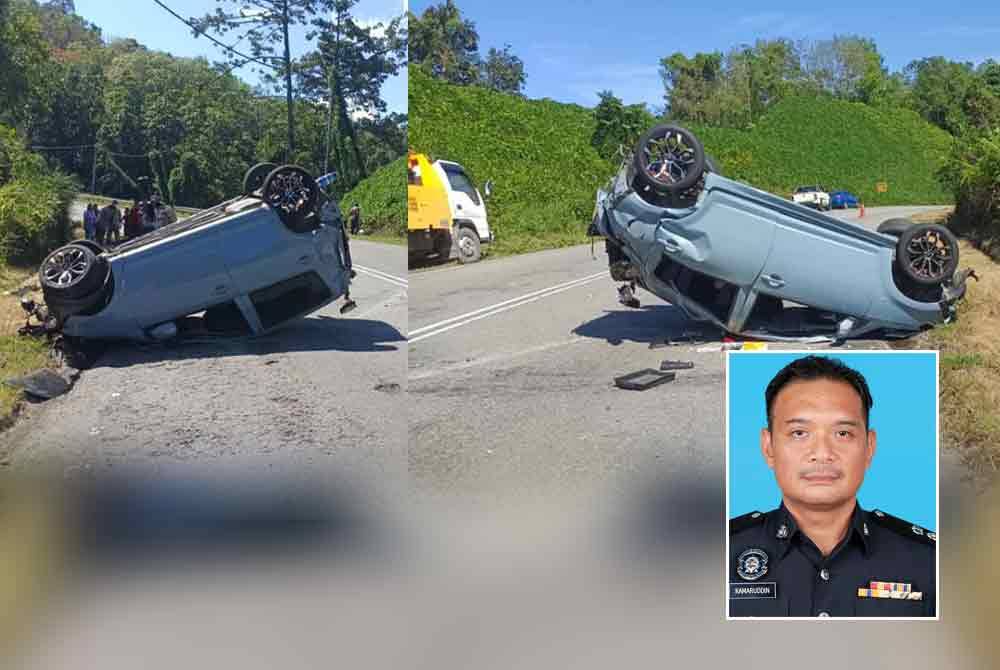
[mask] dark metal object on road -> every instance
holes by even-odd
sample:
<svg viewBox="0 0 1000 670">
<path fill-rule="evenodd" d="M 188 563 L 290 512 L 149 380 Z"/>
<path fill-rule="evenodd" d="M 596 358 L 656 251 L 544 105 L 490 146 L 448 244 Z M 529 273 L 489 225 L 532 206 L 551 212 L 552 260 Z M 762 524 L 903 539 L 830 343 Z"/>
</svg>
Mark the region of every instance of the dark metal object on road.
<svg viewBox="0 0 1000 670">
<path fill-rule="evenodd" d="M 615 386 L 621 389 L 643 391 L 663 383 L 671 381 L 676 378 L 676 374 L 672 372 L 662 372 L 649 368 L 625 375 L 614 379 Z"/>
<path fill-rule="evenodd" d="M 5 379 L 5 383 L 11 386 L 20 388 L 30 395 L 45 400 L 57 397 L 66 393 L 72 388 L 74 378 L 71 374 L 54 370 L 49 368 L 45 368 L 21 377 Z"/>
<path fill-rule="evenodd" d="M 660 366 L 660 371 L 683 370 L 691 369 L 694 367 L 694 363 L 690 361 L 684 361 L 664 360 Z"/>
</svg>

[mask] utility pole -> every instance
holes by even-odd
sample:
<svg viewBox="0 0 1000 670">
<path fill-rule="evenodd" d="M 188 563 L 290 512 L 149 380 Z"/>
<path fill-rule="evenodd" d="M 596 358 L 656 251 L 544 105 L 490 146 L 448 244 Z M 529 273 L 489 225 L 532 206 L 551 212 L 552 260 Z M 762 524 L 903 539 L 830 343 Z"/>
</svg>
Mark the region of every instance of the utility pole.
<svg viewBox="0 0 1000 670">
<path fill-rule="evenodd" d="M 91 180 L 90 191 L 92 193 L 96 193 L 96 177 L 97 161 L 98 145 L 96 142 L 93 146 L 92 176 Z"/>
<path fill-rule="evenodd" d="M 288 0 L 282 0 L 282 22 L 284 42 L 284 57 L 286 88 L 288 133 L 288 156 L 285 157 L 287 161 L 293 160 L 294 152 L 294 123 L 292 89 L 291 62 L 289 39 L 289 23 Z"/>
</svg>

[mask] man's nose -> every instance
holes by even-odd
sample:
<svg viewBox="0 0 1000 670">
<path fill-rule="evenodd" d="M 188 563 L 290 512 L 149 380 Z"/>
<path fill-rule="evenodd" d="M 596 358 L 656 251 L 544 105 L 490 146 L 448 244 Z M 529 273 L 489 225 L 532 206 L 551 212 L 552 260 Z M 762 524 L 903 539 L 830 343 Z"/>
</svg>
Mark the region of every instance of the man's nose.
<svg viewBox="0 0 1000 670">
<path fill-rule="evenodd" d="M 821 462 L 826 463 L 831 462 L 834 458 L 835 454 L 832 443 L 832 437 L 828 435 L 819 435 L 813 442 L 811 446 L 810 459 L 811 462 Z"/>
</svg>

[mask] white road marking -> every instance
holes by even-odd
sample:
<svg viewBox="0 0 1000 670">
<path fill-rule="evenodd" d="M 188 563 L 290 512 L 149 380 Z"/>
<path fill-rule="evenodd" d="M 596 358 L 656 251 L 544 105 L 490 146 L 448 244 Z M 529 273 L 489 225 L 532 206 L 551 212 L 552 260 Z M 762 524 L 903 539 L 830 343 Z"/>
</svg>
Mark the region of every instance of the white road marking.
<svg viewBox="0 0 1000 670">
<path fill-rule="evenodd" d="M 451 330 L 475 321 L 502 313 L 510 310 L 591 282 L 606 276 L 606 272 L 602 272 L 561 284 L 536 291 L 489 306 L 485 307 L 410 331 L 410 344 Z"/>
<path fill-rule="evenodd" d="M 353 268 L 363 273 L 404 288 L 408 288 L 408 280 L 392 275 L 376 269 L 356 264 L 354 264 Z"/>
<path fill-rule="evenodd" d="M 407 376 L 409 382 L 419 381 L 483 365 L 506 362 L 521 357 L 585 342 L 593 342 L 590 338 L 575 336 L 570 338 L 552 342 L 509 353 L 487 356 L 470 361 L 450 365 L 440 368 L 431 369 L 421 372 L 419 368 L 411 369 Z"/>
</svg>

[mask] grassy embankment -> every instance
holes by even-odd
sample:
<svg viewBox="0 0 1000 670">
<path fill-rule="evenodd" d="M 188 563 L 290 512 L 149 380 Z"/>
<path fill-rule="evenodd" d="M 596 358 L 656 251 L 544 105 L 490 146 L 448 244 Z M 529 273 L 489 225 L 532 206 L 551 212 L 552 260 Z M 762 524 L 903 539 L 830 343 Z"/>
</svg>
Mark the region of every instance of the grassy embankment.
<svg viewBox="0 0 1000 670">
<path fill-rule="evenodd" d="M 405 245 L 406 241 L 405 177 L 406 167 L 406 157 L 404 156 L 382 167 L 341 197 L 340 203 L 345 223 L 349 211 L 354 203 L 358 203 L 362 213 L 362 228 L 366 234 L 357 238 L 372 241 Z"/>
<path fill-rule="evenodd" d="M 592 211 L 596 189 L 613 174 L 617 166 L 602 158 L 590 144 L 595 126 L 591 108 L 545 100 L 527 100 L 474 87 L 459 87 L 436 81 L 415 71 L 410 74 L 410 146 L 415 150 L 462 163 L 479 185 L 489 178 L 495 181 L 494 197 L 488 202 L 489 220 L 499 240 L 490 251 L 496 256 L 581 243 Z M 728 176 L 785 196 L 797 186 L 818 182 L 830 188 L 845 188 L 861 195 L 867 206 L 901 204 L 951 204 L 953 199 L 934 177 L 950 146 L 950 136 L 909 111 L 876 109 L 862 104 L 794 97 L 776 105 L 748 131 L 691 126 Z M 887 193 L 875 193 L 876 182 L 887 181 Z"/>
</svg>

